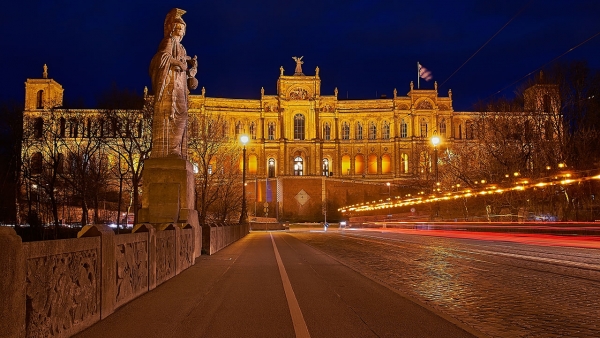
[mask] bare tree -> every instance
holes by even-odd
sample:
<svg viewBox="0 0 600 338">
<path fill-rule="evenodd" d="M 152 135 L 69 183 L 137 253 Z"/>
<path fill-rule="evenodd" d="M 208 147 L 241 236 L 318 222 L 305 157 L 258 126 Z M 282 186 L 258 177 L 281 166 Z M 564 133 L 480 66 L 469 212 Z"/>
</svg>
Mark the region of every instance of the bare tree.
<svg viewBox="0 0 600 338">
<path fill-rule="evenodd" d="M 240 151 L 238 143 L 230 140 L 224 131 L 227 125 L 222 115 L 215 115 L 196 114 L 191 116 L 188 125 L 188 157 L 197 170 L 196 179 L 196 193 L 197 203 L 196 207 L 199 213 L 199 221 L 202 226 L 211 220 L 228 221 L 233 211 L 237 211 L 241 205 L 241 190 Z"/>
<path fill-rule="evenodd" d="M 109 135 L 105 135 L 102 139 L 104 144 L 116 158 L 116 162 L 113 170 L 118 178 L 119 182 L 118 213 L 120 214 L 123 191 L 123 185 L 125 181 L 130 185 L 132 193 L 132 198 L 133 212 L 135 216 L 134 223 L 137 223 L 141 182 L 144 166 L 144 160 L 148 158 L 152 147 L 152 122 L 153 110 L 151 100 L 146 100 L 141 110 L 131 110 L 109 109 L 102 112 L 103 121 L 115 126 L 114 130 L 110 130 Z M 117 224 L 120 225 L 120 219 Z"/>
</svg>

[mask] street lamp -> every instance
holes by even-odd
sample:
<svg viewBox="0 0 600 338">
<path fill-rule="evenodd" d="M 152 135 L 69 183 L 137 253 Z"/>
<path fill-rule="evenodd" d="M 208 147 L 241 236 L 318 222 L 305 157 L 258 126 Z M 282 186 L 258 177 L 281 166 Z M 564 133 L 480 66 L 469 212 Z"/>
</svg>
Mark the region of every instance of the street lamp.
<svg viewBox="0 0 600 338">
<path fill-rule="evenodd" d="M 434 191 L 437 186 L 438 184 L 438 158 L 437 147 L 440 142 L 440 139 L 435 130 L 434 132 L 431 141 L 434 147 L 434 162 L 435 178 Z M 436 201 L 436 206 L 435 215 L 437 218 L 439 211 L 439 206 L 437 202 Z"/>
<path fill-rule="evenodd" d="M 390 197 L 390 188 L 391 184 L 392 183 L 388 182 L 386 184 L 388 188 L 388 197 Z"/>
<path fill-rule="evenodd" d="M 242 202 L 240 218 L 239 223 L 242 224 L 246 224 L 247 220 L 246 203 L 246 145 L 249 141 L 249 137 L 247 135 L 241 135 L 240 140 L 243 146 L 242 165 L 242 178 L 243 182 L 242 187 Z"/>
</svg>

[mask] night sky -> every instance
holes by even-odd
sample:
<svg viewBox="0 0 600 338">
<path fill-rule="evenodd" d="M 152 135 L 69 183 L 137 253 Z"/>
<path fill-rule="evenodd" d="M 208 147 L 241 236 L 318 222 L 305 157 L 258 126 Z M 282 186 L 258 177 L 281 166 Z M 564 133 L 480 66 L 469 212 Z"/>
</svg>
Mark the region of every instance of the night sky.
<svg viewBox="0 0 600 338">
<path fill-rule="evenodd" d="M 421 89 L 433 88 L 433 79 L 438 81 L 440 95 L 446 96 L 448 89 L 452 89 L 455 110 L 471 110 L 476 100 L 489 98 L 500 90 L 500 96 L 511 96 L 515 83 L 575 47 L 581 45 L 557 60 L 587 60 L 591 68 L 600 69 L 600 0 L 423 1 L 323 0 L 286 1 L 282 0 L 248 1 L 118 1 L 110 0 L 98 1 L 22 0 L 4 4 L 0 13 L 1 36 L 0 73 L 2 77 L 1 99 L 23 100 L 25 79 L 41 77 L 44 62 L 49 66 L 49 76 L 63 85 L 67 102 L 84 102 L 86 107 L 93 107 L 100 92 L 108 90 L 113 85 L 142 93 L 144 86 L 150 86 L 148 67 L 162 37 L 165 14 L 174 6 L 186 10 L 187 33 L 182 42 L 190 55 L 197 55 L 199 60 L 199 88 L 206 87 L 207 96 L 258 99 L 263 86 L 266 94 L 275 94 L 280 65 L 284 67 L 286 75 L 292 75 L 295 67 L 292 56 L 304 56 L 303 74 L 314 75 L 315 66 L 320 67 L 321 95 L 332 95 L 335 87 L 339 88 L 339 98 L 364 99 L 392 95 L 395 87 L 402 96 L 408 92 L 410 80 L 417 82 L 417 61 L 433 73 L 432 82 L 421 81 Z"/>
</svg>

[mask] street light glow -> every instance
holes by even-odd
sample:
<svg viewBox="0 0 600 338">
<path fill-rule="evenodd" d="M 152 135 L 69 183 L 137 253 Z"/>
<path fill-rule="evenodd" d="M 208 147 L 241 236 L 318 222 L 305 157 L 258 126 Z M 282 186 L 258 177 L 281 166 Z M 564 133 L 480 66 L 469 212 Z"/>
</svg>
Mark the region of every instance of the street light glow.
<svg viewBox="0 0 600 338">
<path fill-rule="evenodd" d="M 249 137 L 246 135 L 242 135 L 240 138 L 240 142 L 244 145 L 246 145 L 249 141 Z"/>
<path fill-rule="evenodd" d="M 437 146 L 440 142 L 440 138 L 436 135 L 434 135 L 431 139 L 432 144 L 435 146 Z"/>
</svg>

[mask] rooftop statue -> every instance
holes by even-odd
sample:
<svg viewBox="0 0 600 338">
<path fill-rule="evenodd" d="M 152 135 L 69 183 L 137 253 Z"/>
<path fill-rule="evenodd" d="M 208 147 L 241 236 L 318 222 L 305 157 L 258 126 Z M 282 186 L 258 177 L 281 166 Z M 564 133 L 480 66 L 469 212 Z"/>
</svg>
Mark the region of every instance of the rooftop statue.
<svg viewBox="0 0 600 338">
<path fill-rule="evenodd" d="M 293 75 L 304 75 L 302 72 L 302 66 L 303 62 L 302 60 L 303 56 L 299 57 L 299 58 L 295 56 L 291 58 L 296 62 L 295 74 Z"/>
<path fill-rule="evenodd" d="M 152 158 L 168 157 L 183 157 L 185 153 L 185 130 L 188 118 L 188 89 L 197 89 L 198 82 L 195 76 L 197 72 L 197 57 L 189 57 L 181 42 L 186 30 L 186 25 L 181 17 L 186 11 L 174 8 L 167 14 L 164 24 L 164 36 L 159 45 L 158 50 L 152 59 L 149 70 L 154 94 L 153 135 Z"/>
</svg>

